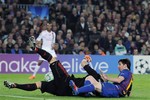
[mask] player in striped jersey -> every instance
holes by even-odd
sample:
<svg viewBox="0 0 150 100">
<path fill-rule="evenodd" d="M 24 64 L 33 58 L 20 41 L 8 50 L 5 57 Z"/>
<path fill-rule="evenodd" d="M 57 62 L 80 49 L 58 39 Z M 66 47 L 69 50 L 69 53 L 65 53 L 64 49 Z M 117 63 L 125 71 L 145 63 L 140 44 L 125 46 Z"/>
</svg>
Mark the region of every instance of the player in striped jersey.
<svg viewBox="0 0 150 100">
<path fill-rule="evenodd" d="M 106 97 L 123 97 L 127 95 L 129 96 L 131 91 L 133 78 L 132 79 L 132 74 L 130 70 L 131 63 L 130 62 L 128 59 L 120 59 L 118 62 L 119 66 L 118 64 L 118 68 L 120 72 L 120 73 L 117 78 L 111 78 L 106 75 L 107 74 L 102 74 L 101 76 L 107 81 L 105 82 L 98 81 L 92 76 L 90 76 L 86 77 L 85 82 L 83 82 L 88 84 L 83 84 L 85 85 L 79 88 L 76 85 L 73 80 L 70 80 L 70 83 L 69 83 L 73 91 L 74 95 L 77 95 L 81 93 L 85 93 L 92 92 L 96 91 L 99 92 L 99 96 Z M 106 82 L 109 81 L 113 82 L 114 83 Z"/>
</svg>

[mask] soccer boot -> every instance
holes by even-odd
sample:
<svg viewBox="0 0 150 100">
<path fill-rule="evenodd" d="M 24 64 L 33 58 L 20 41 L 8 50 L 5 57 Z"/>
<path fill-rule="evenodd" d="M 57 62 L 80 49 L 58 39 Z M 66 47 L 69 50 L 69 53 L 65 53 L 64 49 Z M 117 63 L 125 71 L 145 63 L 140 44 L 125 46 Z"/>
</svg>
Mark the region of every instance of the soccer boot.
<svg viewBox="0 0 150 100">
<path fill-rule="evenodd" d="M 16 86 L 15 83 L 11 83 L 7 81 L 4 81 L 4 86 L 10 89 L 13 88 L 17 87 Z"/>
<path fill-rule="evenodd" d="M 89 55 L 85 55 L 84 59 L 88 60 L 87 61 L 87 62 L 91 62 L 92 60 L 92 59 Z"/>
<path fill-rule="evenodd" d="M 29 78 L 30 80 L 35 79 L 35 76 L 31 75 Z"/>
<path fill-rule="evenodd" d="M 72 88 L 73 92 L 72 91 L 73 95 L 78 95 L 79 93 L 78 92 L 78 88 L 75 84 L 73 80 L 70 80 L 69 82 L 69 86 Z"/>
<path fill-rule="evenodd" d="M 35 45 L 36 47 L 35 42 L 35 38 L 36 37 L 33 36 L 29 37 L 28 43 L 29 41 L 29 45 L 33 51 L 34 49 L 35 51 Z"/>
</svg>

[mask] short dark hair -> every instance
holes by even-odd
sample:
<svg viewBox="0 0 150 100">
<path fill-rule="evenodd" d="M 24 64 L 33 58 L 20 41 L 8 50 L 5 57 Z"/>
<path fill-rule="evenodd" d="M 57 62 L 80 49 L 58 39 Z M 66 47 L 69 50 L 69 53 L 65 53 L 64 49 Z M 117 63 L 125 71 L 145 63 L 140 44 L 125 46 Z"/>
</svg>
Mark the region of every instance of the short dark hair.
<svg viewBox="0 0 150 100">
<path fill-rule="evenodd" d="M 130 71 L 131 64 L 130 60 L 127 58 L 125 59 L 121 59 L 117 62 L 119 63 L 120 62 L 122 62 L 124 65 L 125 63 Z"/>
</svg>

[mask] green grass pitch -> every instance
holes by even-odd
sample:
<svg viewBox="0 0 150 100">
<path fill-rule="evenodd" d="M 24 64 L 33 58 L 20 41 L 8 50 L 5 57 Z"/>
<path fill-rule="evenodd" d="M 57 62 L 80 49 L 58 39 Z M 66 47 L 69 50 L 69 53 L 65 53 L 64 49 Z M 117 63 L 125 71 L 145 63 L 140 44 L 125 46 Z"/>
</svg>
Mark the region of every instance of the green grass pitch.
<svg viewBox="0 0 150 100">
<path fill-rule="evenodd" d="M 38 74 L 36 78 L 37 79 L 32 80 L 28 80 L 29 74 L 0 74 L 0 100 L 86 100 L 84 99 L 93 100 L 107 100 L 105 99 L 114 100 L 150 100 L 150 74 L 140 75 L 134 75 L 134 80 L 132 92 L 131 97 L 121 98 L 107 98 L 89 97 L 77 97 L 59 96 L 55 96 L 47 93 L 41 94 L 40 90 L 32 91 L 32 92 L 20 90 L 18 89 L 9 89 L 5 87 L 4 88 L 3 81 L 6 80 L 7 80 L 11 82 L 22 83 L 31 83 L 36 82 L 42 80 L 44 80 L 44 74 Z M 80 77 L 84 76 L 82 75 L 76 75 L 74 76 Z M 117 75 L 113 75 L 111 76 L 115 76 Z"/>
</svg>

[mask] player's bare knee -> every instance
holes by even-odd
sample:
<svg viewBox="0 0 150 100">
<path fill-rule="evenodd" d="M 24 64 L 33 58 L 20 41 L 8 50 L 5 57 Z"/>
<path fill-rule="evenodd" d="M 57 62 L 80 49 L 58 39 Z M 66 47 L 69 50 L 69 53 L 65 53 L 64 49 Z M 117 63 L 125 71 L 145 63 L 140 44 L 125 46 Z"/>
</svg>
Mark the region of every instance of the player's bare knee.
<svg viewBox="0 0 150 100">
<path fill-rule="evenodd" d="M 93 80 L 93 76 L 89 75 L 91 76 L 88 76 L 84 79 L 87 80 Z"/>
<path fill-rule="evenodd" d="M 88 76 L 88 78 L 87 76 L 85 80 L 89 80 L 91 83 L 92 84 L 93 84 L 97 82 L 94 78 L 93 76 Z"/>
<path fill-rule="evenodd" d="M 36 85 L 39 90 L 41 87 L 41 82 L 36 82 Z"/>
<path fill-rule="evenodd" d="M 95 88 L 96 91 L 101 92 L 102 91 L 102 87 L 101 83 L 97 82 L 93 84 Z"/>
</svg>

